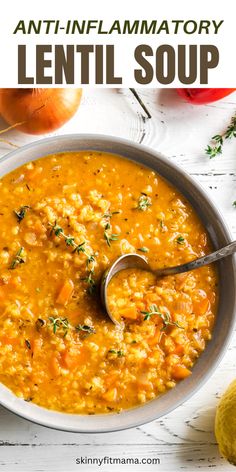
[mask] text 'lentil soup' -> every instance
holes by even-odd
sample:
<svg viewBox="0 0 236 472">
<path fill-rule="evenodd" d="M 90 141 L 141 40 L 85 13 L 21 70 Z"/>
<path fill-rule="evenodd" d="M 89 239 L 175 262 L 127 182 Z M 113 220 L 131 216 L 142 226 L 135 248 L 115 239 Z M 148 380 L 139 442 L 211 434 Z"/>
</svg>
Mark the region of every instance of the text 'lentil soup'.
<svg viewBox="0 0 236 472">
<path fill-rule="evenodd" d="M 150 273 L 128 270 L 116 275 L 108 287 L 108 295 L 111 308 L 122 321 L 119 326 L 115 326 L 104 313 L 100 303 L 98 287 L 103 272 L 121 254 L 136 252 L 146 256 L 153 269 L 180 264 L 210 252 L 212 248 L 207 234 L 200 220 L 191 206 L 181 194 L 154 171 L 115 155 L 88 151 L 62 153 L 48 156 L 23 166 L 0 179 L 0 381 L 8 387 L 19 397 L 50 409 L 71 413 L 99 413 L 118 412 L 145 402 L 175 386 L 177 382 L 191 374 L 191 368 L 210 338 L 217 306 L 218 290 L 218 278 L 215 266 L 207 266 L 185 274 L 157 279 Z"/>
</svg>

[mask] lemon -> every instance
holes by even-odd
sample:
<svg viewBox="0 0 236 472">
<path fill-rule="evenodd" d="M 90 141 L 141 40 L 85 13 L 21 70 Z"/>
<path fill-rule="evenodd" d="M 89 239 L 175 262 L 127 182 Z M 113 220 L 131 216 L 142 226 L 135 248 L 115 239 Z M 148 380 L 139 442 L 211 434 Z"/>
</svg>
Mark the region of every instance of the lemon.
<svg viewBox="0 0 236 472">
<path fill-rule="evenodd" d="M 215 424 L 215 433 L 217 441 L 219 446 L 220 452 L 231 464 L 236 465 L 236 380 L 234 380 L 223 395 L 218 405 L 216 413 Z"/>
</svg>

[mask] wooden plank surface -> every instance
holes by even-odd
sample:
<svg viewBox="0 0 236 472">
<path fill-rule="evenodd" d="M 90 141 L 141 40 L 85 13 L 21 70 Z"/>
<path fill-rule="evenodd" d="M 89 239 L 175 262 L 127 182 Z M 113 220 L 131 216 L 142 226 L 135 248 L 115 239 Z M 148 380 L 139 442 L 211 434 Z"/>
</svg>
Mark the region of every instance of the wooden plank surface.
<svg viewBox="0 0 236 472">
<path fill-rule="evenodd" d="M 215 408 L 218 399 L 228 383 L 236 376 L 236 336 L 235 334 L 227 353 L 217 370 L 201 390 L 183 405 L 162 419 L 132 430 L 122 432 L 92 435 L 67 433 L 52 430 L 32 424 L 16 416 L 0 407 L 0 472 L 32 471 L 68 472 L 76 470 L 109 472 L 114 470 L 147 472 L 207 471 L 213 468 L 217 471 L 229 472 L 234 469 L 220 457 L 213 432 Z M 99 133 L 124 137 L 149 146 L 164 153 L 169 159 L 180 165 L 196 179 L 200 182 L 223 213 L 232 232 L 232 237 L 236 237 L 236 211 L 231 204 L 236 198 L 236 142 L 226 143 L 223 155 L 211 160 L 204 154 L 204 150 L 211 136 L 224 130 L 236 108 L 236 94 L 232 95 L 221 101 L 207 106 L 194 107 L 181 101 L 174 90 L 139 90 L 152 115 L 151 121 L 145 119 L 140 108 L 128 90 L 90 89 L 84 95 L 82 104 L 75 118 L 55 134 L 74 133 Z M 129 458 L 131 464 L 122 466 L 115 464 L 77 464 L 75 461 L 81 457 L 106 461 L 105 456 L 115 459 L 123 457 Z M 4 136 L 19 146 L 39 138 L 24 135 L 15 131 Z M 0 142 L 0 157 L 9 152 L 9 146 Z M 148 463 L 152 458 L 156 463 Z M 0 122 L 1 129 L 6 126 Z M 141 464 L 132 464 L 136 460 Z"/>
</svg>

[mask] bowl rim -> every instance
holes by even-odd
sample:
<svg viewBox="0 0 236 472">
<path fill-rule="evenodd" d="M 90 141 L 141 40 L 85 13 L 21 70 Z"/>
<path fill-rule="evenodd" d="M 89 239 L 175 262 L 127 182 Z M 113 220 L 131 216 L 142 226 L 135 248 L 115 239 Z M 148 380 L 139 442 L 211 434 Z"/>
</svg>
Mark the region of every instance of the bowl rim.
<svg viewBox="0 0 236 472">
<path fill-rule="evenodd" d="M 234 297 L 229 329 L 210 367 L 200 378 L 197 384 L 192 388 L 187 389 L 181 398 L 177 398 L 173 404 L 164 408 L 160 415 L 155 412 L 155 402 L 168 395 L 167 393 L 140 406 L 124 411 L 120 414 L 86 415 L 63 413 L 53 410 L 49 410 L 34 404 L 30 404 L 17 397 L 4 385 L 0 383 L 0 404 L 20 417 L 39 425 L 62 431 L 86 433 L 101 433 L 118 431 L 136 427 L 148 423 L 164 416 L 185 402 L 197 392 L 211 376 L 222 359 L 231 339 L 236 319 L 236 259 L 234 255 L 231 259 L 232 263 L 233 278 L 232 283 Z M 124 155 L 120 152 L 102 150 L 102 145 L 119 146 L 138 152 L 137 154 L 149 155 L 156 163 L 160 163 L 168 169 L 177 173 L 196 193 L 194 200 L 197 194 L 202 198 L 220 224 L 221 230 L 226 244 L 232 241 L 231 233 L 220 211 L 202 186 L 178 165 L 169 160 L 166 156 L 148 146 L 134 142 L 130 140 L 110 135 L 80 133 L 82 134 L 65 134 L 37 140 L 7 154 L 0 159 L 0 172 L 4 163 L 8 162 L 11 169 L 2 174 L 8 175 L 12 170 L 23 166 L 22 162 L 14 166 L 14 160 L 20 155 L 33 150 L 37 151 L 48 146 L 61 144 L 65 149 L 46 152 L 34 159 L 28 159 L 23 162 L 29 162 L 54 153 L 67 152 L 73 152 L 73 149 L 65 150 L 69 143 L 77 143 L 74 151 L 87 150 L 99 150 L 103 152 L 110 152 L 145 166 L 159 173 L 159 171 L 137 159 Z M 162 176 L 183 194 L 183 190 L 178 188 L 178 184 L 173 184 L 166 175 Z M 83 148 L 78 145 L 83 142 L 89 142 L 90 146 Z M 185 383 L 187 387 L 188 378 L 177 385 Z M 146 409 L 149 404 L 153 404 L 153 409 Z M 75 418 L 79 421 L 69 422 L 70 418 Z M 102 417 L 103 426 L 99 426 Z M 201 353 L 200 359 L 205 354 Z M 138 414 L 143 411 L 143 416 Z M 99 147 L 95 146 L 99 141 Z M 10 166 L 13 162 L 13 167 Z"/>
</svg>

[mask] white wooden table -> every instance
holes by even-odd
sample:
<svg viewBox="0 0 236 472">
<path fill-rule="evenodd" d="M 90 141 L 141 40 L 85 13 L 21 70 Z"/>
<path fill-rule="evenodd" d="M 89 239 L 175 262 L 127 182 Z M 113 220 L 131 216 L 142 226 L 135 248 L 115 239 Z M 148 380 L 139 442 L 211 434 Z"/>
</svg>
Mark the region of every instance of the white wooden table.
<svg viewBox="0 0 236 472">
<path fill-rule="evenodd" d="M 227 472 L 234 469 L 220 457 L 213 432 L 215 407 L 219 397 L 227 385 L 236 375 L 236 335 L 226 355 L 215 373 L 199 392 L 183 405 L 162 419 L 132 430 L 122 432 L 90 435 L 59 432 L 35 425 L 20 418 L 0 407 L 0 472 L 37 471 L 63 472 L 99 470 L 109 472 L 113 470 L 152 472 L 164 471 L 175 472 L 185 470 L 196 472 L 197 470 L 206 471 L 211 469 Z M 154 118 L 145 121 L 142 117 L 142 112 L 128 90 L 98 89 L 90 89 L 85 91 L 82 104 L 76 116 L 56 134 L 89 132 L 121 136 L 149 146 L 164 153 L 171 160 L 182 166 L 208 190 L 209 197 L 215 201 L 224 214 L 235 238 L 236 236 L 236 209 L 231 205 L 236 198 L 236 141 L 227 144 L 222 155 L 212 160 L 204 155 L 204 149 L 211 136 L 224 130 L 236 108 L 236 93 L 221 101 L 205 106 L 194 107 L 181 101 L 174 90 L 139 90 Z M 101 458 L 108 456 L 113 458 L 124 457 L 144 459 L 159 458 L 161 464 L 151 465 L 76 465 L 76 459 L 81 456 Z M 27 136 L 14 131 L 5 136 L 19 146 L 39 138 Z M 0 156 L 5 154 L 10 150 L 6 144 L 0 142 Z M 1 129 L 5 126 L 0 122 Z"/>
</svg>

